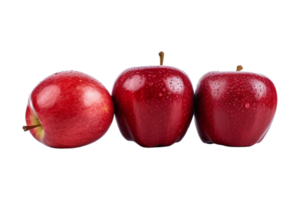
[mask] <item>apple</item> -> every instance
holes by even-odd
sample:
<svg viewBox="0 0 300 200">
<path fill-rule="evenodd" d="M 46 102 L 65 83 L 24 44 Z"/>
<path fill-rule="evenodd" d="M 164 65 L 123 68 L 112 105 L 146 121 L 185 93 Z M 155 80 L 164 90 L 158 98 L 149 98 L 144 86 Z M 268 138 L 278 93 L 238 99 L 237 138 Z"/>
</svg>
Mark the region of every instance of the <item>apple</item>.
<svg viewBox="0 0 300 200">
<path fill-rule="evenodd" d="M 248 72 L 239 72 L 243 67 L 239 65 L 236 72 L 210 72 L 202 77 L 197 86 L 195 94 L 195 120 L 197 129 L 201 140 L 205 143 L 215 143 L 220 145 L 240 147 L 247 146 L 251 146 L 262 141 L 270 127 L 276 111 L 277 103 L 277 95 L 275 87 L 271 80 L 265 76 Z"/>
<path fill-rule="evenodd" d="M 28 105 L 26 111 L 26 120 L 27 126 L 23 127 L 24 131 L 29 130 L 35 139 L 48 146 L 56 148 L 71 148 L 86 145 L 99 139 L 108 129 L 112 121 L 114 113 L 113 101 L 109 93 L 103 85 L 95 79 L 83 73 L 72 71 L 67 71 L 54 74 L 42 81 L 32 92 L 29 98 Z"/>
<path fill-rule="evenodd" d="M 193 90 L 191 82 L 185 73 L 173 67 L 167 66 L 163 66 L 163 60 L 164 54 L 161 52 L 159 53 L 161 62 L 159 66 L 150 66 L 138 67 L 125 70 L 118 78 L 114 85 L 112 95 L 115 108 L 115 113 L 118 126 L 123 136 L 128 140 L 134 141 L 141 146 L 146 147 L 168 146 L 181 140 L 189 127 L 193 114 Z"/>
</svg>

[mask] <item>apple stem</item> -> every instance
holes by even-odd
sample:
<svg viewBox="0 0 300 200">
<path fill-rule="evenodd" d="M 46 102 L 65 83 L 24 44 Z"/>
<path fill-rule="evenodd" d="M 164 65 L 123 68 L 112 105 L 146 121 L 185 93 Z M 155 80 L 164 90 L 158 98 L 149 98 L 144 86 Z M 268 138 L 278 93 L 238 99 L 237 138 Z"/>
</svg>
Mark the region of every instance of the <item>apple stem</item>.
<svg viewBox="0 0 300 200">
<path fill-rule="evenodd" d="M 241 71 L 243 69 L 242 65 L 238 65 L 236 71 Z"/>
<path fill-rule="evenodd" d="M 160 65 L 163 65 L 164 56 L 164 52 L 161 51 L 159 54 L 160 58 Z"/>
<path fill-rule="evenodd" d="M 37 124 L 37 125 L 23 126 L 24 131 L 27 131 L 34 128 L 41 126 L 41 124 Z"/>
</svg>

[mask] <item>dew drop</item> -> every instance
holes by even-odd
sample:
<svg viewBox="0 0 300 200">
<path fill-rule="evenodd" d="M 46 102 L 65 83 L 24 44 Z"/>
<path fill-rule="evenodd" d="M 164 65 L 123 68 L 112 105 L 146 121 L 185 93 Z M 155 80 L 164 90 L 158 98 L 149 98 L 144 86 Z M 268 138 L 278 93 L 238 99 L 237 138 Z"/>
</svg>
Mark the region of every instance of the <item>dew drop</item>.
<svg viewBox="0 0 300 200">
<path fill-rule="evenodd" d="M 159 93 L 160 98 L 162 95 L 162 93 Z"/>
<path fill-rule="evenodd" d="M 248 104 L 247 102 L 245 105 L 246 108 L 249 108 L 250 106 L 249 102 Z"/>
</svg>

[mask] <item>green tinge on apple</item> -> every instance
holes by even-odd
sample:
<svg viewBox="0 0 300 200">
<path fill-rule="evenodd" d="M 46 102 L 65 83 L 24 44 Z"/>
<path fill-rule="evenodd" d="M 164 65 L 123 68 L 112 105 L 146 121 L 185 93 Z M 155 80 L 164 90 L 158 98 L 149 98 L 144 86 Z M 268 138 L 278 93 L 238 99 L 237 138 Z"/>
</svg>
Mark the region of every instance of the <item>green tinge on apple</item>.
<svg viewBox="0 0 300 200">
<path fill-rule="evenodd" d="M 40 127 L 35 127 L 37 128 L 33 129 L 35 134 L 36 139 L 39 139 L 37 140 L 42 141 L 44 136 L 44 130 L 42 126 L 38 126 Z M 35 113 L 31 110 L 31 115 L 30 119 L 31 125 L 41 124 L 39 119 Z"/>
</svg>

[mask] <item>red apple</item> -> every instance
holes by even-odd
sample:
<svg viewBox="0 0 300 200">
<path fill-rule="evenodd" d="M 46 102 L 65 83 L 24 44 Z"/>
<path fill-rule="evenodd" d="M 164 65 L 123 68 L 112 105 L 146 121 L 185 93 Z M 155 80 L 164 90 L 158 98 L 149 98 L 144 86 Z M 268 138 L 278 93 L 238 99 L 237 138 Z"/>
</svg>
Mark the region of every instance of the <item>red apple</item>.
<svg viewBox="0 0 300 200">
<path fill-rule="evenodd" d="M 144 147 L 168 146 L 181 140 L 188 128 L 193 115 L 193 90 L 191 82 L 185 73 L 175 68 L 167 66 L 162 66 L 163 54 L 161 51 L 161 66 L 156 66 L 140 67 L 129 69 L 123 72 L 116 81 L 114 85 L 112 94 L 114 102 L 116 118 L 120 131 L 126 139 L 134 141 Z"/>
<path fill-rule="evenodd" d="M 23 127 L 25 131 L 30 130 L 31 134 L 39 141 L 50 147 L 61 148 L 69 148 L 82 146 L 88 144 L 97 140 L 107 131 L 113 119 L 114 111 L 113 103 L 109 93 L 103 85 L 95 79 L 85 74 L 78 72 L 72 71 L 57 73 L 42 81 L 33 91 L 30 96 L 26 112 L 26 122 L 28 126 Z"/>
<path fill-rule="evenodd" d="M 243 68 L 239 65 L 237 72 L 212 72 L 208 73 L 202 77 L 198 84 L 195 95 L 195 118 L 196 125 L 199 135 L 203 142 L 208 143 L 214 143 L 222 145 L 239 147 L 246 146 L 250 146 L 260 142 L 264 137 L 269 129 L 275 114 L 277 103 L 277 95 L 275 87 L 271 80 L 262 75 L 248 72 L 239 72 Z"/>
</svg>

